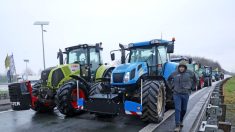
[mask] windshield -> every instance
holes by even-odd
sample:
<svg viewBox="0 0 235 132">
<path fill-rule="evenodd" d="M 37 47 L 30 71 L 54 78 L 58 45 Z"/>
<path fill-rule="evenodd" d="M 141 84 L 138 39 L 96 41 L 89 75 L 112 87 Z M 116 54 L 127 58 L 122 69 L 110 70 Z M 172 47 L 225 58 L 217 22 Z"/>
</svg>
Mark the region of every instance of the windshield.
<svg viewBox="0 0 235 132">
<path fill-rule="evenodd" d="M 148 64 L 152 64 L 154 59 L 152 59 L 156 57 L 154 57 L 155 55 L 155 47 L 138 47 L 140 48 L 136 48 L 130 49 L 130 57 L 129 61 L 130 63 L 139 62 L 147 62 Z"/>
<path fill-rule="evenodd" d="M 68 64 L 75 63 L 83 64 L 87 64 L 87 48 L 78 48 L 80 49 L 71 50 L 68 54 Z"/>
</svg>

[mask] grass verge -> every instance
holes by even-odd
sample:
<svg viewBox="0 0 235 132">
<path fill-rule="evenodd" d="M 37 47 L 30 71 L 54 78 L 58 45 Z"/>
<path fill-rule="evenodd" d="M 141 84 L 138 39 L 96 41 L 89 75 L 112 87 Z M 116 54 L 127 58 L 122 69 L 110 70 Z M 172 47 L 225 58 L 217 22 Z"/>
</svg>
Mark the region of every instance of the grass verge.
<svg viewBox="0 0 235 132">
<path fill-rule="evenodd" d="M 224 97 L 224 102 L 227 106 L 225 107 L 227 107 L 226 114 L 226 121 L 227 121 L 231 122 L 234 127 L 235 125 L 235 77 L 232 77 L 232 78 L 228 80 L 224 86 L 224 93 L 225 99 Z"/>
</svg>

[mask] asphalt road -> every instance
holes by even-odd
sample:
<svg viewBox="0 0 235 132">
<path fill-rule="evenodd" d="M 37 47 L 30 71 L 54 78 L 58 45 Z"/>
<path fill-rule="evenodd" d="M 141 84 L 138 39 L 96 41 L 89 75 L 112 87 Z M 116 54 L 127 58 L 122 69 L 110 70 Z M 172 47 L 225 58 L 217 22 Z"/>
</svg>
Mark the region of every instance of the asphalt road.
<svg viewBox="0 0 235 132">
<path fill-rule="evenodd" d="M 13 132 L 42 132 L 40 131 L 47 132 L 75 132 L 93 132 L 97 131 L 102 132 L 111 132 L 109 131 L 116 132 L 127 131 L 134 132 L 138 131 L 145 127 L 148 127 L 148 124 L 142 122 L 138 117 L 128 116 L 118 116 L 114 118 L 98 118 L 91 114 L 87 113 L 82 114 L 72 118 L 68 118 L 61 114 L 56 110 L 52 113 L 44 114 L 35 113 L 33 110 L 19 111 L 13 111 L 4 111 L 0 112 L 0 131 Z M 173 131 L 174 127 L 174 114 L 171 116 L 154 131 L 158 132 L 168 132 Z M 206 88 L 201 89 L 203 90 L 198 91 L 196 96 L 192 95 L 189 102 L 188 112 L 204 94 L 210 90 L 210 87 Z"/>
</svg>

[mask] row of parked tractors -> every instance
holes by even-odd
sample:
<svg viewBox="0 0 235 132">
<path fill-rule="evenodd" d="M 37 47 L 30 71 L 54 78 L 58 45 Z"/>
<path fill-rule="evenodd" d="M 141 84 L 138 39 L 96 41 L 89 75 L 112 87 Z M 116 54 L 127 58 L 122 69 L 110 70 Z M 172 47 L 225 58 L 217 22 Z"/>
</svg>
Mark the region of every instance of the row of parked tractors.
<svg viewBox="0 0 235 132">
<path fill-rule="evenodd" d="M 171 59 L 170 54 L 174 52 L 174 44 L 175 40 L 174 37 L 171 41 L 156 39 L 149 41 L 133 43 L 126 45 L 119 44 L 120 49 L 110 51 L 111 61 L 118 60 L 122 63 L 115 66 L 108 65 L 103 63 L 101 53 L 103 49 L 101 42 L 94 45 L 86 44 L 81 44 L 74 46 L 65 48 L 64 53 L 59 49 L 58 56 L 60 65 L 48 68 L 42 71 L 40 81 L 33 85 L 29 81 L 10 84 L 9 89 L 10 100 L 12 103 L 13 110 L 23 110 L 32 109 L 38 112 L 48 112 L 53 111 L 55 107 L 63 114 L 67 116 L 72 116 L 85 111 L 98 116 L 115 116 L 121 114 L 133 115 L 138 116 L 145 122 L 160 122 L 163 118 L 166 109 L 174 108 L 172 93 L 173 86 L 169 84 L 168 79 L 169 75 L 176 70 L 179 62 L 182 58 Z M 212 68 L 208 66 L 202 66 L 197 63 L 191 63 L 192 59 L 188 59 L 188 67 L 195 72 L 198 78 L 198 84 L 192 89 L 198 89 L 207 86 L 211 86 L 212 78 Z M 115 57 L 116 52 L 122 53 L 120 57 Z"/>
<path fill-rule="evenodd" d="M 183 60 L 187 62 L 187 68 L 195 73 L 197 80 L 196 84 L 197 85 L 193 86 L 192 90 L 197 90 L 202 88 L 205 87 L 211 86 L 213 81 L 214 82 L 217 81 L 222 80 L 224 79 L 224 75 L 223 72 L 219 71 L 218 68 L 216 68 L 213 70 L 211 66 L 204 66 L 198 62 L 194 62 L 191 58 L 181 56 L 181 57 L 176 58 L 172 58 L 171 60 L 172 62 L 176 62 L 178 63 Z"/>
</svg>

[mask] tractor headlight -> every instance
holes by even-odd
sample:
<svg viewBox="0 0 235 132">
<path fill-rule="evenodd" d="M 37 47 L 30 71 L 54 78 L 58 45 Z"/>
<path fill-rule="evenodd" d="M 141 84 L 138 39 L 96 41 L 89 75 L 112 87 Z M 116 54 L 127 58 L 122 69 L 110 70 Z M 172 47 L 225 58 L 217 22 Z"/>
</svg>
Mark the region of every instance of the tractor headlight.
<svg viewBox="0 0 235 132">
<path fill-rule="evenodd" d="M 128 82 L 130 79 L 130 72 L 126 72 L 124 78 L 124 82 Z"/>
</svg>

